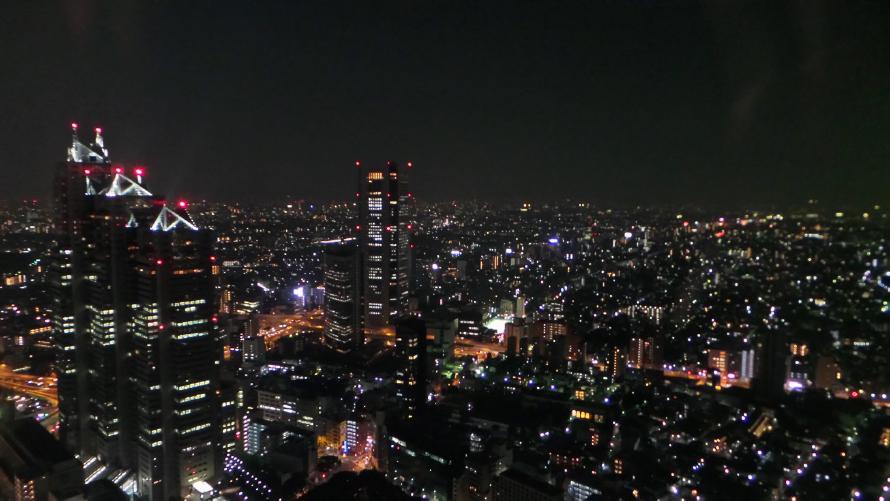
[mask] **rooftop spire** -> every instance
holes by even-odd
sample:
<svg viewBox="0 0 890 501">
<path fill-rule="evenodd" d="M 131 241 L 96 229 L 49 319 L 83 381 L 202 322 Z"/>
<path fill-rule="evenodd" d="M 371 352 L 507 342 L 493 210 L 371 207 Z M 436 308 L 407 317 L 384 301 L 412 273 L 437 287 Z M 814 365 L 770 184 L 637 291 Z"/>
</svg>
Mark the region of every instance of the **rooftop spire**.
<svg viewBox="0 0 890 501">
<path fill-rule="evenodd" d="M 107 159 L 108 157 L 108 150 L 105 148 L 103 135 L 102 134 L 102 127 L 95 127 L 95 137 L 94 141 L 93 146 L 101 151 L 103 156 Z"/>
<path fill-rule="evenodd" d="M 81 162 L 102 163 L 108 163 L 108 151 L 104 146 L 104 140 L 101 135 L 101 129 L 96 128 L 96 141 L 89 147 L 82 143 L 78 137 L 78 124 L 74 121 L 71 125 L 72 135 L 72 140 L 67 152 L 67 160 L 70 162 L 83 163 Z"/>
<path fill-rule="evenodd" d="M 165 204 L 152 225 L 150 229 L 153 231 L 170 231 L 181 225 L 182 225 L 192 230 L 198 230 L 198 227 L 190 220 L 172 210 Z"/>
<path fill-rule="evenodd" d="M 124 196 L 152 196 L 152 194 L 138 183 L 122 173 L 123 168 L 116 168 L 114 177 L 110 185 L 99 193 L 108 197 Z"/>
</svg>

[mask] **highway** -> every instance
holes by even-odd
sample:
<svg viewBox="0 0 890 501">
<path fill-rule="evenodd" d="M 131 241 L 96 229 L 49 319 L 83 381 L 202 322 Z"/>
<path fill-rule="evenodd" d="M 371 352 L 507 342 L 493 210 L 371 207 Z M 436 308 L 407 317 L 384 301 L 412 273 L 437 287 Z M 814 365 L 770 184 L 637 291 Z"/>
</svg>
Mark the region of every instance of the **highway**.
<svg viewBox="0 0 890 501">
<path fill-rule="evenodd" d="M 56 386 L 56 380 L 55 376 L 40 377 L 32 375 L 13 372 L 7 365 L 0 365 L 0 388 L 6 389 L 14 392 L 43 400 L 55 407 L 58 405 L 58 400 Z"/>
<path fill-rule="evenodd" d="M 279 340 L 302 331 L 309 331 L 322 332 L 324 328 L 324 314 L 321 308 L 292 314 L 270 314 L 258 315 L 259 327 L 259 336 L 263 338 L 267 349 L 272 349 Z M 378 339 L 383 341 L 388 346 L 394 346 L 395 332 L 393 326 L 374 329 L 365 329 L 364 335 L 366 340 Z"/>
<path fill-rule="evenodd" d="M 263 338 L 267 349 L 272 349 L 279 340 L 304 330 L 321 331 L 324 329 L 324 317 L 321 308 L 309 311 L 292 314 L 270 314 L 258 316 L 259 324 L 259 336 Z"/>
<path fill-rule="evenodd" d="M 459 357 L 471 356 L 480 361 L 484 360 L 488 355 L 497 356 L 505 352 L 506 348 L 503 344 L 490 342 L 484 342 L 464 337 L 459 336 L 455 338 L 454 351 L 455 357 Z"/>
</svg>

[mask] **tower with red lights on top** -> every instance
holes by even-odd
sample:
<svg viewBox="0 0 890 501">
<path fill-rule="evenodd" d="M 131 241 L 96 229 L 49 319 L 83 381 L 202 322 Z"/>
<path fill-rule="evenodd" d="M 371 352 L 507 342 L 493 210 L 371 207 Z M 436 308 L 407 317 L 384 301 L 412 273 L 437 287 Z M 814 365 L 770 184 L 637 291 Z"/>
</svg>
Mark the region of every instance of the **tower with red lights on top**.
<svg viewBox="0 0 890 501">
<path fill-rule="evenodd" d="M 95 187 L 107 184 L 111 178 L 112 167 L 101 129 L 97 129 L 94 141 L 88 145 L 80 140 L 78 123 L 71 123 L 71 142 L 67 150 L 67 159 L 56 167 L 53 182 L 53 229 L 57 244 L 51 257 L 48 273 L 53 303 L 53 325 L 56 375 L 59 397 L 60 438 L 69 450 L 79 453 L 82 434 L 87 425 L 88 402 L 80 397 L 87 384 L 87 370 L 78 371 L 77 367 L 85 367 L 87 363 L 86 339 L 84 335 L 86 328 L 86 316 L 81 299 L 84 294 L 83 281 L 78 278 L 83 276 L 83 224 L 91 210 L 90 201 L 85 194 L 96 193 Z"/>
<path fill-rule="evenodd" d="M 359 221 L 357 228 L 362 256 L 363 290 L 363 307 L 364 327 L 374 329 L 393 325 L 396 317 L 406 312 L 410 293 L 410 203 L 412 195 L 408 190 L 406 171 L 395 162 L 388 161 L 383 168 L 369 168 L 362 170 L 361 163 L 355 162 L 359 172 L 360 185 L 357 193 L 359 200 Z M 407 169 L 413 165 L 408 161 Z"/>
<path fill-rule="evenodd" d="M 58 243 L 51 268 L 55 315 L 53 327 L 60 407 L 60 436 L 71 451 L 79 454 L 83 462 L 98 462 L 110 471 L 127 470 L 133 479 L 134 493 L 141 499 L 157 500 L 184 497 L 194 482 L 215 480 L 221 459 L 218 387 L 222 352 L 217 333 L 213 281 L 212 235 L 193 222 L 184 199 L 171 205 L 146 189 L 144 167 L 131 168 L 110 164 L 101 129 L 96 129 L 96 139 L 88 146 L 78 140 L 76 125 L 66 161 L 60 164 L 55 179 L 55 229 Z"/>
</svg>

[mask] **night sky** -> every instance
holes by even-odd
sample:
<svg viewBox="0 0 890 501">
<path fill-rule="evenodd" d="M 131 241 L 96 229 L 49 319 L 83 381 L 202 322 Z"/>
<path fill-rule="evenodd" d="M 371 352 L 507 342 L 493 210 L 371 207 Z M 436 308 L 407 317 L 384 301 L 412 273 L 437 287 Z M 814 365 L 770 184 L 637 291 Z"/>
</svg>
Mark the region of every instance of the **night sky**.
<svg viewBox="0 0 890 501">
<path fill-rule="evenodd" d="M 767 1 L 763 2 L 627 0 L 563 2 L 416 0 L 400 2 L 119 1 L 5 1 L 0 18 L 0 178 L 0 199 L 47 195 L 54 163 L 63 159 L 72 120 L 87 130 L 102 125 L 113 161 L 149 166 L 149 186 L 170 195 L 251 201 L 283 198 L 350 199 L 354 185 L 353 161 L 413 160 L 413 190 L 420 199 L 480 198 L 506 200 L 578 197 L 600 204 L 696 204 L 750 206 L 797 204 L 811 198 L 856 205 L 890 202 L 890 2 Z"/>
</svg>

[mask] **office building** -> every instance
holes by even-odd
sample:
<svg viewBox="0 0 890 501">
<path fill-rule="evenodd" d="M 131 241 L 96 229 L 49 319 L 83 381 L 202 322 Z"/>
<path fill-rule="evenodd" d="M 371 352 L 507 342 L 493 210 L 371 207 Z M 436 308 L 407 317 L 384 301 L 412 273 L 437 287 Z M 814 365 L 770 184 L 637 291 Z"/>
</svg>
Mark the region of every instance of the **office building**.
<svg viewBox="0 0 890 501">
<path fill-rule="evenodd" d="M 57 347 L 56 372 L 59 378 L 60 434 L 68 448 L 86 461 L 95 460 L 110 467 L 128 469 L 136 473 L 136 493 L 146 499 L 166 499 L 187 493 L 193 483 L 215 478 L 220 459 L 218 381 L 222 352 L 216 324 L 211 233 L 200 229 L 189 216 L 187 202 L 181 201 L 172 209 L 163 198 L 152 194 L 144 185 L 145 169 L 110 165 L 99 128 L 94 143 L 87 148 L 74 137 L 67 160 L 57 170 L 55 220 L 59 247 L 55 250 L 53 292 L 55 303 L 54 336 Z"/>
<path fill-rule="evenodd" d="M 613 346 L 609 352 L 607 362 L 607 372 L 609 377 L 614 381 L 621 378 L 625 373 L 627 365 L 627 355 L 624 349 L 618 346 Z"/>
<path fill-rule="evenodd" d="M 633 337 L 630 342 L 628 361 L 629 366 L 639 369 L 661 369 L 661 360 L 662 358 L 661 349 L 656 339 L 652 337 Z"/>
<path fill-rule="evenodd" d="M 406 186 L 405 171 L 397 163 L 390 161 L 382 168 L 370 168 L 363 170 L 357 161 L 360 183 L 358 194 L 360 199 L 358 231 L 362 256 L 363 290 L 363 314 L 365 327 L 378 328 L 392 325 L 396 317 L 407 310 L 410 291 L 410 233 L 412 226 L 410 220 L 411 194 Z M 406 167 L 410 168 L 412 164 L 408 162 Z"/>
<path fill-rule="evenodd" d="M 495 478 L 492 485 L 493 501 L 561 501 L 564 497 L 561 489 L 531 476 L 516 469 L 508 469 Z"/>
<path fill-rule="evenodd" d="M 110 179 L 112 167 L 100 128 L 96 130 L 94 142 L 88 146 L 78 138 L 78 125 L 73 123 L 71 143 L 67 151 L 67 159 L 57 166 L 54 174 L 52 194 L 53 198 L 52 228 L 57 244 L 52 253 L 49 265 L 48 276 L 53 301 L 52 310 L 53 339 L 55 348 L 55 371 L 58 379 L 59 401 L 60 438 L 69 450 L 78 451 L 82 429 L 87 423 L 79 418 L 87 414 L 87 401 L 78 400 L 79 388 L 86 387 L 86 371 L 77 371 L 77 367 L 86 365 L 85 322 L 84 307 L 75 297 L 82 295 L 82 253 L 81 224 L 90 210 L 90 193 L 95 194 L 94 183 L 105 184 Z"/>
<path fill-rule="evenodd" d="M 325 291 L 324 302 L 325 321 L 324 326 L 324 340 L 327 345 L 339 351 L 349 351 L 361 344 L 361 333 L 360 266 L 359 255 L 353 246 L 336 246 L 325 249 L 323 270 Z"/>
<path fill-rule="evenodd" d="M 407 412 L 407 418 L 412 419 L 421 411 L 426 399 L 426 339 L 427 329 L 424 321 L 414 317 L 407 317 L 399 320 L 396 325 L 396 351 L 397 367 L 395 377 L 396 391 L 397 397 L 404 402 Z"/>
<path fill-rule="evenodd" d="M 259 336 L 252 336 L 250 337 L 245 337 L 242 342 L 242 363 L 249 366 L 258 367 L 266 362 L 266 348 L 264 338 Z"/>
<path fill-rule="evenodd" d="M 481 311 L 476 306 L 462 310 L 458 317 L 458 335 L 463 337 L 478 338 L 482 335 L 483 327 L 483 316 Z"/>
<path fill-rule="evenodd" d="M 776 329 L 772 329 L 760 333 L 757 343 L 757 372 L 751 386 L 757 398 L 766 402 L 774 402 L 782 398 L 785 392 L 785 382 L 788 371 L 789 350 L 787 340 L 787 335 Z"/>
<path fill-rule="evenodd" d="M 57 440 L 35 420 L 30 418 L 23 418 L 0 426 L 0 498 L 21 501 L 38 501 L 80 499 L 84 482 L 83 465 Z"/>
</svg>

